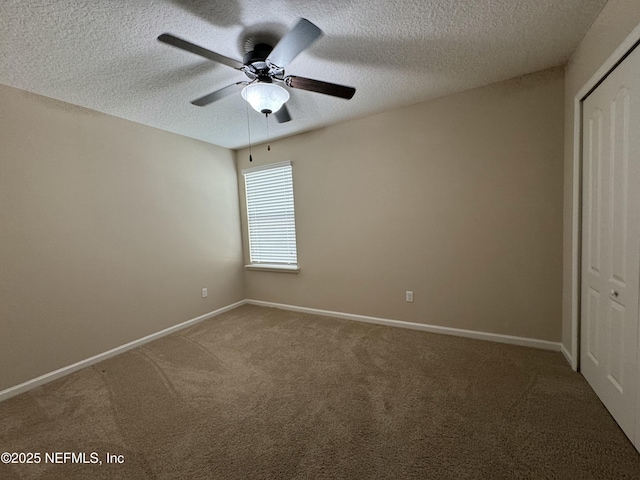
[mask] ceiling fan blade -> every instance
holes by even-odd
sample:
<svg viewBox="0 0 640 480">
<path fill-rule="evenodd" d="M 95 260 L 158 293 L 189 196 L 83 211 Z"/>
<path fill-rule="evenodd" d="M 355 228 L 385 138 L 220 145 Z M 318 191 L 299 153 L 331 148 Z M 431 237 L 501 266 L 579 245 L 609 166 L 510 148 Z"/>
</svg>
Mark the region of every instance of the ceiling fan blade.
<svg viewBox="0 0 640 480">
<path fill-rule="evenodd" d="M 322 36 L 322 31 L 315 25 L 302 17 L 298 22 L 278 43 L 269 55 L 267 60 L 274 65 L 283 68 L 287 66 L 294 58 L 311 45 L 315 41 Z"/>
<path fill-rule="evenodd" d="M 240 69 L 244 66 L 242 62 L 233 59 L 219 54 L 167 33 L 158 36 L 158 40 L 164 43 L 195 54 L 213 61 L 224 64 L 236 69 Z"/>
<path fill-rule="evenodd" d="M 285 104 L 274 114 L 278 123 L 285 123 L 290 121 L 291 117 L 289 112 L 286 106 L 286 104 Z"/>
<path fill-rule="evenodd" d="M 289 76 L 285 78 L 285 83 L 290 87 L 329 95 L 346 99 L 350 99 L 354 96 L 356 89 L 352 87 L 345 86 L 297 76 Z"/>
<path fill-rule="evenodd" d="M 229 85 L 225 87 L 207 95 L 192 101 L 191 103 L 196 106 L 205 106 L 213 102 L 222 98 L 233 94 L 238 91 L 238 86 L 242 85 L 246 85 L 246 82 L 237 82 L 237 83 Z"/>
</svg>

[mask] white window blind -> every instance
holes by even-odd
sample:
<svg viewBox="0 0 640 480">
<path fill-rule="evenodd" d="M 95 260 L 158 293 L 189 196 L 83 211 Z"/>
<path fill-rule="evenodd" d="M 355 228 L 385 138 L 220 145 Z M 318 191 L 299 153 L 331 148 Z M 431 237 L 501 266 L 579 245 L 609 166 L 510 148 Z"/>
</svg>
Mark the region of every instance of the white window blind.
<svg viewBox="0 0 640 480">
<path fill-rule="evenodd" d="M 242 171 L 245 181 L 250 257 L 251 264 L 297 265 L 297 258 L 292 170 L 291 162 L 282 162 L 276 164 L 248 169 Z"/>
</svg>

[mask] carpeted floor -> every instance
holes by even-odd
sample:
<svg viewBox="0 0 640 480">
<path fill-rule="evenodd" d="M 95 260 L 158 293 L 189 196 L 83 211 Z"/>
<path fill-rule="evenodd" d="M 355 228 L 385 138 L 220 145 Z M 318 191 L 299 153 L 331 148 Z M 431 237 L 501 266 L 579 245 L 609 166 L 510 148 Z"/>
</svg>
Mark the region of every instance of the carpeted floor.
<svg viewBox="0 0 640 480">
<path fill-rule="evenodd" d="M 245 305 L 220 316 L 85 369 L 0 404 L 0 452 L 40 452 L 39 464 L 0 464 L 0 479 L 106 479 L 543 479 L 640 479 L 640 457 L 581 376 L 573 372 L 558 353 Z M 53 452 L 85 452 L 87 462 L 98 459 L 103 464 L 51 463 L 64 461 L 64 456 L 44 458 Z M 106 454 L 121 455 L 124 463 L 106 463 Z"/>
</svg>

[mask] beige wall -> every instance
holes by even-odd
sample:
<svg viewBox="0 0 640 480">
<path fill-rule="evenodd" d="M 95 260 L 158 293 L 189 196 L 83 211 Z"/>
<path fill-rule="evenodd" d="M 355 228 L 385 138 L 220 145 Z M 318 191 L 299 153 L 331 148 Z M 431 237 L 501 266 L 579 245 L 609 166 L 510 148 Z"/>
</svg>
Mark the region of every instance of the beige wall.
<svg viewBox="0 0 640 480">
<path fill-rule="evenodd" d="M 0 386 L 1 390 L 243 299 L 244 294 L 237 183 L 232 151 L 0 85 Z M 209 298 L 201 299 L 201 287 L 209 288 Z"/>
<path fill-rule="evenodd" d="M 336 311 L 556 341 L 561 338 L 562 233 L 563 71 L 558 68 L 273 142 L 271 153 L 262 146 L 253 148 L 253 166 L 291 159 L 293 165 L 300 274 L 246 271 L 247 298 Z M 238 153 L 238 170 L 249 166 L 247 149 Z M 415 291 L 415 303 L 404 302 L 404 290 Z M 245 191 L 240 175 L 240 192 Z"/>
<path fill-rule="evenodd" d="M 609 0 L 600 14 L 572 56 L 567 66 L 565 78 L 564 179 L 564 221 L 563 250 L 565 254 L 563 260 L 563 304 L 562 343 L 569 353 L 574 351 L 572 335 L 572 319 L 574 312 L 572 304 L 572 293 L 575 287 L 572 277 L 572 232 L 574 228 L 573 212 L 574 204 L 572 195 L 573 187 L 574 151 L 573 147 L 574 135 L 574 98 L 586 83 L 640 22 L 640 2 L 636 0 Z"/>
</svg>

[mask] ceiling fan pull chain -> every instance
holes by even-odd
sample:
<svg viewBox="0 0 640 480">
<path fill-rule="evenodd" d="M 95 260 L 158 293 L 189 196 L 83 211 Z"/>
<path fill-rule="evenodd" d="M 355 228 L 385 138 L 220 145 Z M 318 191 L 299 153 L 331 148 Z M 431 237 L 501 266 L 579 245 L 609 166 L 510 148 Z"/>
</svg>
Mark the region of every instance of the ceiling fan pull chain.
<svg viewBox="0 0 640 480">
<path fill-rule="evenodd" d="M 250 127 L 249 116 L 248 107 L 248 103 L 246 103 L 246 111 L 247 123 L 248 133 L 249 147 L 250 153 L 249 157 L 249 161 L 252 162 L 252 154 L 251 156 L 252 151 L 251 144 Z"/>
<path fill-rule="evenodd" d="M 267 138 L 267 151 L 269 151 L 271 150 L 270 143 L 269 130 L 268 113 L 265 113 L 266 120 Z"/>
</svg>

